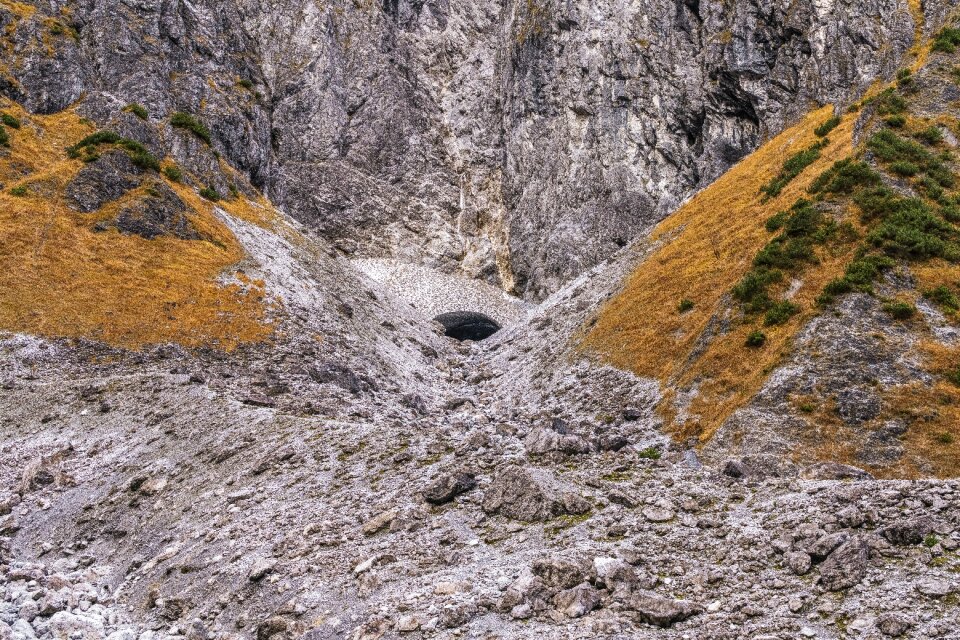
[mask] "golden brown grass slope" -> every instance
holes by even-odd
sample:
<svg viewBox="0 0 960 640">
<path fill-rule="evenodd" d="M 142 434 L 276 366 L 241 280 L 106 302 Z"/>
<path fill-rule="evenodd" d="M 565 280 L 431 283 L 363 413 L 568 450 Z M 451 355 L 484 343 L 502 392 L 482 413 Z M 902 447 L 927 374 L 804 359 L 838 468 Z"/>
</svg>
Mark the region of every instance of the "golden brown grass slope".
<svg viewBox="0 0 960 640">
<path fill-rule="evenodd" d="M 834 162 L 852 153 L 852 130 L 856 115 L 847 115 L 831 134 L 818 159 L 787 185 L 779 195 L 764 202 L 759 189 L 776 175 L 787 158 L 819 141 L 813 130 L 833 115 L 831 106 L 816 111 L 762 146 L 658 226 L 649 241 L 659 246 L 628 279 L 621 293 L 609 301 L 581 343 L 585 349 L 596 352 L 614 366 L 660 380 L 668 392 L 660 408 L 670 427 L 679 437 L 694 435 L 707 440 L 725 419 L 759 390 L 767 375 L 789 349 L 790 340 L 815 312 L 814 300 L 826 282 L 842 270 L 846 255 L 822 255 L 820 265 L 807 271 L 791 299 L 803 310 L 783 325 L 766 329 L 767 343 L 763 349 L 750 349 L 745 343 L 755 324 L 737 322 L 735 306 L 729 292 L 750 268 L 755 255 L 772 237 L 764 226 L 767 219 L 805 195 L 810 182 Z M 680 414 L 672 390 L 697 388 L 691 403 Z M 677 307 L 684 298 L 694 303 L 691 310 L 682 311 Z"/>
<path fill-rule="evenodd" d="M 267 340 L 273 331 L 262 285 L 233 277 L 245 252 L 214 212 L 212 204 L 198 197 L 192 188 L 174 181 L 168 183 L 188 205 L 190 221 L 204 240 L 185 240 L 163 236 L 149 240 L 139 236 L 122 234 L 114 229 L 95 233 L 93 223 L 113 217 L 122 205 L 143 195 L 144 186 L 90 214 L 78 214 L 67 207 L 63 195 L 66 184 L 83 166 L 80 160 L 70 158 L 64 149 L 95 130 L 72 111 L 46 116 L 30 115 L 7 101 L 2 108 L 22 120 L 21 128 L 9 131 L 11 146 L 0 153 L 0 330 L 24 332 L 48 337 L 87 338 L 120 347 L 138 349 L 151 344 L 174 342 L 190 347 L 209 346 L 230 351 L 240 344 Z M 263 209 L 240 201 L 224 204 L 243 218 Z"/>
</svg>

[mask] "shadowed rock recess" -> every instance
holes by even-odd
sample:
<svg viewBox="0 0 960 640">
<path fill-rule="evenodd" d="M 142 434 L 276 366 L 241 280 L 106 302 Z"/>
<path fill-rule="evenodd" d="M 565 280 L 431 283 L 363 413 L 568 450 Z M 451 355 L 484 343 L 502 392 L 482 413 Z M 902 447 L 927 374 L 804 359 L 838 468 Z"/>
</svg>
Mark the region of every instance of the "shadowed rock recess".
<svg viewBox="0 0 960 640">
<path fill-rule="evenodd" d="M 388 638 L 739 640 L 960 639 L 960 12 L 948 0 L 778 1 L 394 0 L 0 1 L 0 640 L 374 640 Z"/>
</svg>

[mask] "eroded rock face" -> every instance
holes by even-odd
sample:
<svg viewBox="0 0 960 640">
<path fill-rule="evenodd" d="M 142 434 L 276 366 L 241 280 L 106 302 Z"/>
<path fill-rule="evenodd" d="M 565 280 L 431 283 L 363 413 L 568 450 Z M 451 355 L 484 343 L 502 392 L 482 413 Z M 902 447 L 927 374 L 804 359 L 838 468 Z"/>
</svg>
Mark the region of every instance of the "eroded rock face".
<svg viewBox="0 0 960 640">
<path fill-rule="evenodd" d="M 66 185 L 66 198 L 69 206 L 79 212 L 86 213 L 95 211 L 107 203 L 120 197 L 140 184 L 142 170 L 136 167 L 126 152 L 113 149 L 82 168 L 76 176 Z"/>
<path fill-rule="evenodd" d="M 187 207 L 171 188 L 159 181 L 151 185 L 148 195 L 123 208 L 118 215 L 114 225 L 122 233 L 139 235 L 147 239 L 152 239 L 162 235 L 169 235 L 180 239 L 197 240 L 200 236 L 186 216 Z"/>
<path fill-rule="evenodd" d="M 224 194 L 234 182 L 219 164 L 218 153 L 291 213 L 314 226 L 348 253 L 398 257 L 472 275 L 538 300 L 624 245 L 814 103 L 847 102 L 879 76 L 892 74 L 914 37 L 914 24 L 906 0 L 868 0 L 858 3 L 759 1 L 677 3 L 665 0 L 624 6 L 614 2 L 407 2 L 360 4 L 339 0 L 321 5 L 303 0 L 202 0 L 191 4 L 91 2 L 74 7 L 68 20 L 57 13 L 8 14 L 10 47 L 21 57 L 0 91 L 37 112 L 55 112 L 80 100 L 83 114 L 139 140 L 135 118 L 120 111 L 130 101 L 145 105 L 150 119 L 165 125 L 173 111 L 193 113 L 211 129 L 210 144 L 185 131 L 167 126 L 163 140 L 142 140 L 153 152 L 166 152 L 181 166 Z M 936 27 L 952 2 L 925 7 L 928 31 Z"/>
</svg>

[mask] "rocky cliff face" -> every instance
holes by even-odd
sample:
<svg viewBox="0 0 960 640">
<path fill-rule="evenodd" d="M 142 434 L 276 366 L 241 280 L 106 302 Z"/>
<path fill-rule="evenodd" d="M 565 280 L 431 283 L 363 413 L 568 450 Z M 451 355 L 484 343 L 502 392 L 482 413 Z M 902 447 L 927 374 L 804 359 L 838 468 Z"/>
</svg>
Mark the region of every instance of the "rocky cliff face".
<svg viewBox="0 0 960 640">
<path fill-rule="evenodd" d="M 849 102 L 876 78 L 891 74 L 917 34 L 940 24 L 945 2 L 912 11 L 906 0 L 872 0 L 860 3 L 592 2 L 335 2 L 322 5 L 301 0 L 267 2 L 100 2 L 4 5 L 0 12 L 7 29 L 3 94 L 36 111 L 49 114 L 82 99 L 85 112 L 103 125 L 126 103 L 141 102 L 158 122 L 176 111 L 191 112 L 210 127 L 212 148 L 297 218 L 312 225 L 347 253 L 395 257 L 488 280 L 537 300 L 617 250 L 813 104 Z M 183 164 L 226 190 L 215 156 L 187 136 L 173 139 L 168 150 Z"/>
</svg>

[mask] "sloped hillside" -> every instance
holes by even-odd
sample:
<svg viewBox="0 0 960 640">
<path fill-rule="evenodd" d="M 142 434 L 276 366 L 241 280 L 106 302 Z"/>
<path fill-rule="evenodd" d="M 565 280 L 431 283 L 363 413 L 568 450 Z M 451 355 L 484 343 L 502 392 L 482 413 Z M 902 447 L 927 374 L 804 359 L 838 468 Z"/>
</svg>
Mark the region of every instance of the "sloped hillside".
<svg viewBox="0 0 960 640">
<path fill-rule="evenodd" d="M 207 344 L 233 350 L 239 343 L 265 341 L 274 332 L 263 284 L 227 270 L 239 267 L 244 251 L 214 211 L 216 204 L 197 195 L 196 190 L 183 182 L 182 171 L 167 159 L 163 163 L 164 174 L 145 165 L 161 160 L 138 148 L 134 152 L 113 141 L 79 147 L 87 157 L 71 157 L 67 150 L 96 132 L 94 125 L 70 111 L 48 116 L 30 115 L 8 102 L 4 107 L 6 144 L 0 156 L 0 213 L 4 243 L 0 265 L 0 324 L 4 329 L 51 337 L 84 337 L 117 346 L 134 348 L 171 341 L 190 346 Z M 237 195 L 224 207 L 260 208 L 272 216 L 272 209 Z"/>
<path fill-rule="evenodd" d="M 184 112 L 156 118 L 139 104 L 117 105 L 101 128 L 72 109 L 49 115 L 30 114 L 9 100 L 0 107 L 0 182 L 0 222 L 3 250 L 0 254 L 0 331 L 28 334 L 106 354 L 120 364 L 168 344 L 177 346 L 185 358 L 209 358 L 209 364 L 236 350 L 239 358 L 286 360 L 284 370 L 296 369 L 305 386 L 335 382 L 352 389 L 364 379 L 388 392 L 399 382 L 437 375 L 432 360 L 445 344 L 424 319 L 358 273 L 257 193 L 243 177 L 208 147 L 209 129 L 198 119 Z M 170 148 L 196 144 L 199 170 L 191 171 L 172 159 Z M 403 341 L 389 334 L 402 324 Z M 76 358 L 69 349 L 60 354 L 66 361 Z"/>
<path fill-rule="evenodd" d="M 675 438 L 697 437 L 711 455 L 760 452 L 793 458 L 844 461 L 884 475 L 955 475 L 958 452 L 955 413 L 960 394 L 951 380 L 956 366 L 954 319 L 956 242 L 955 211 L 957 114 L 951 96 L 957 93 L 952 28 L 947 28 L 918 57 L 915 71 L 905 67 L 892 87 L 877 86 L 860 104 L 834 118 L 831 108 L 817 111 L 761 148 L 688 203 L 650 236 L 651 252 L 593 321 L 581 344 L 614 365 L 660 381 L 666 392 L 657 409 Z"/>
</svg>

